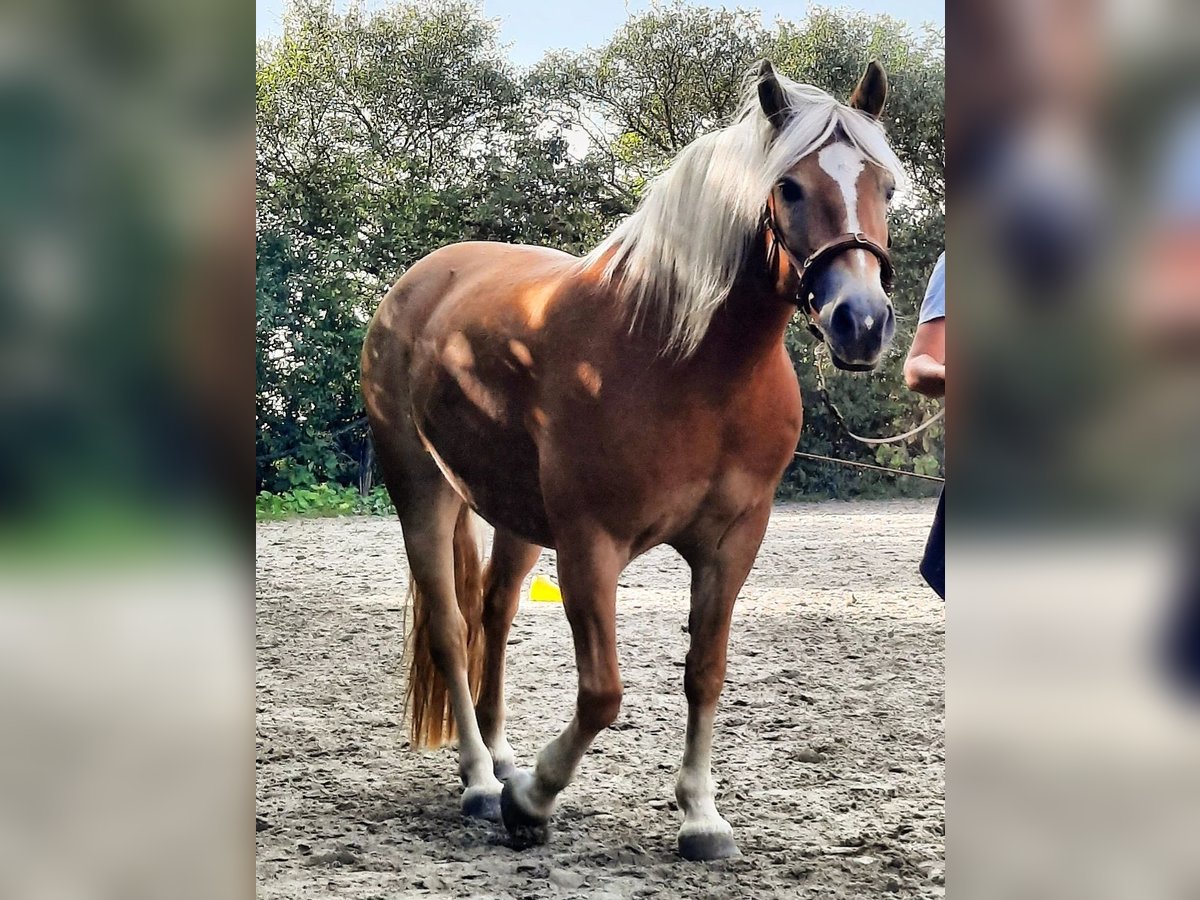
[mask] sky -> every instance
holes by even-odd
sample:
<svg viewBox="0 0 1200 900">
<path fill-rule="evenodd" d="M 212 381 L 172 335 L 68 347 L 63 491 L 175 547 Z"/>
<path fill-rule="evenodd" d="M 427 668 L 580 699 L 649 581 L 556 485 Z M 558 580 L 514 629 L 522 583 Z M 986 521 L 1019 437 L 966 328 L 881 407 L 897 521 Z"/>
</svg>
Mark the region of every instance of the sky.
<svg viewBox="0 0 1200 900">
<path fill-rule="evenodd" d="M 651 0 L 481 0 L 485 15 L 500 19 L 502 41 L 511 45 L 510 58 L 519 65 L 531 65 L 550 49 L 580 50 L 588 46 L 600 46 L 632 12 L 643 11 L 651 5 Z M 799 0 L 745 0 L 723 3 L 718 0 L 693 3 L 689 5 L 758 8 L 763 14 L 764 24 L 769 25 L 778 17 L 797 19 L 811 6 L 845 7 L 868 13 L 887 13 L 916 27 L 929 23 L 940 27 L 944 25 L 944 0 L 856 0 L 852 4 L 831 0 L 814 4 Z M 280 34 L 285 0 L 256 0 L 258 40 Z M 385 5 L 387 0 L 365 0 L 368 8 Z M 346 6 L 345 0 L 338 0 L 340 6 Z"/>
</svg>

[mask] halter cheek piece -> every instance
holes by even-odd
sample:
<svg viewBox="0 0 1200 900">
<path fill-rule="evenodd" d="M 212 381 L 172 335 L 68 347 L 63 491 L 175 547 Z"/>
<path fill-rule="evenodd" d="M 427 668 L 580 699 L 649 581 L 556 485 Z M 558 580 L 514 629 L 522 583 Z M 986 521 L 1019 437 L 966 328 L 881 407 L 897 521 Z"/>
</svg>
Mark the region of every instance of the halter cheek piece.
<svg viewBox="0 0 1200 900">
<path fill-rule="evenodd" d="M 807 327 L 819 340 L 824 341 L 826 337 L 816 323 L 818 312 L 813 306 L 813 282 L 822 269 L 841 253 L 855 249 L 867 250 L 879 260 L 882 286 L 885 292 L 890 294 L 893 286 L 895 271 L 888 250 L 860 232 L 842 234 L 826 242 L 802 261 L 790 249 L 775 219 L 772 193 L 764 211 L 764 225 L 772 236 L 772 246 L 769 251 L 768 262 L 771 268 L 775 269 L 778 249 L 782 249 L 798 279 L 796 295 L 793 301 L 797 307 L 805 312 L 808 318 Z"/>
</svg>

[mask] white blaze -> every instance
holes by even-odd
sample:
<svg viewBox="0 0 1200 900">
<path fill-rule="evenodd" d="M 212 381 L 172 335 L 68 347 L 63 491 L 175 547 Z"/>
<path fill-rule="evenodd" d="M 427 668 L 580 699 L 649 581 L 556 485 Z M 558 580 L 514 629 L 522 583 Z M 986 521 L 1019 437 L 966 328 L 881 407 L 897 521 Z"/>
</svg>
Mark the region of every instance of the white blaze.
<svg viewBox="0 0 1200 900">
<path fill-rule="evenodd" d="M 847 214 L 846 233 L 856 233 L 860 231 L 857 207 L 857 181 L 865 165 L 865 158 L 858 149 L 847 143 L 835 143 L 827 146 L 819 152 L 818 161 L 823 170 L 840 186 Z"/>
</svg>

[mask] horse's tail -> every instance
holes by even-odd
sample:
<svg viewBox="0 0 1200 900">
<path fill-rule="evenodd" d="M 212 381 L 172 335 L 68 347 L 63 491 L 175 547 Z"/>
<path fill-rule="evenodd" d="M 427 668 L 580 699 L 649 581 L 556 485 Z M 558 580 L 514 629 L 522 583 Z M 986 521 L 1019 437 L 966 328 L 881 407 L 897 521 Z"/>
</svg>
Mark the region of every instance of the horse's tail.
<svg viewBox="0 0 1200 900">
<path fill-rule="evenodd" d="M 414 580 L 410 579 L 410 599 L 413 612 L 413 628 L 409 639 L 410 659 L 407 699 L 412 746 L 422 748 L 436 748 L 454 739 L 456 731 L 448 686 L 432 655 L 430 634 L 434 619 L 430 607 L 431 599 L 418 589 Z M 464 503 L 456 521 L 453 538 L 454 578 L 458 609 L 465 624 L 465 643 L 468 680 L 472 700 L 477 699 L 482 672 L 484 651 L 482 569 L 469 507 Z"/>
</svg>

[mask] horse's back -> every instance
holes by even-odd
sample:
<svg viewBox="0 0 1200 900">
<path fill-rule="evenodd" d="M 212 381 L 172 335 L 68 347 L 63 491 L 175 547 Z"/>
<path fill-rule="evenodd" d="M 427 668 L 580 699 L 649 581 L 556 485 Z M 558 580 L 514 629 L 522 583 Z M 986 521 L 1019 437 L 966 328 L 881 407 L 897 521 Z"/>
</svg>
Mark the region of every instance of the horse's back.
<svg viewBox="0 0 1200 900">
<path fill-rule="evenodd" d="M 485 283 L 489 294 L 500 294 L 521 289 L 527 283 L 550 279 L 560 279 L 578 259 L 564 252 L 550 248 L 526 245 L 512 245 L 490 242 L 464 242 L 446 246 L 424 257 L 409 269 L 396 284 L 406 291 L 431 291 L 447 303 Z"/>
<path fill-rule="evenodd" d="M 472 313 L 503 312 L 507 298 L 543 286 L 558 284 L 578 258 L 550 248 L 489 242 L 463 242 L 445 246 L 420 259 L 399 278 L 381 300 L 369 327 L 364 352 L 364 366 L 370 367 L 398 355 L 407 359 L 415 343 L 424 337 L 437 341 L 437 335 L 429 333 L 431 328 L 468 324 Z"/>
</svg>

